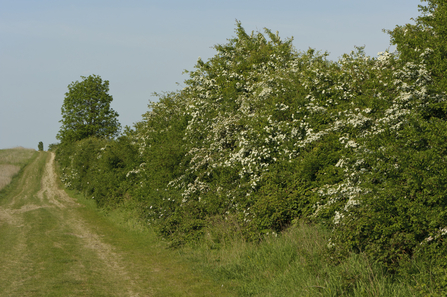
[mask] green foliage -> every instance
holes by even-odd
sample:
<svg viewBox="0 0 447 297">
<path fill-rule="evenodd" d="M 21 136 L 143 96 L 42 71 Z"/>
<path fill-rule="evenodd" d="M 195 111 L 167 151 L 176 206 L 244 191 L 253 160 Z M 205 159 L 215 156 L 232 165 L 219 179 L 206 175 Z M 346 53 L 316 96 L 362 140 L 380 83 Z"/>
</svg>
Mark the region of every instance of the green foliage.
<svg viewBox="0 0 447 297">
<path fill-rule="evenodd" d="M 357 177 L 358 195 L 350 198 L 351 203 L 341 211 L 337 211 L 334 220 L 336 226 L 333 239 L 338 245 L 334 249 L 345 248 L 366 252 L 392 271 L 398 271 L 401 264 L 409 259 L 418 258 L 431 259 L 433 265 L 442 269 L 446 267 L 440 256 L 443 252 L 442 244 L 446 229 L 445 194 L 447 189 L 445 183 L 445 131 L 446 127 L 445 114 L 446 96 L 441 90 L 445 90 L 444 72 L 445 54 L 444 50 L 445 38 L 439 38 L 445 30 L 445 4 L 441 1 L 429 1 L 429 7 L 420 7 L 424 15 L 418 18 L 415 25 L 408 25 L 396 28 L 391 34 L 393 43 L 397 44 L 399 52 L 398 61 L 393 70 L 393 80 L 398 92 L 394 97 L 394 105 L 386 111 L 388 120 L 383 117 L 381 132 L 364 139 L 362 151 L 358 151 L 357 160 L 361 160 L 362 166 L 356 170 L 347 169 L 348 174 Z M 399 112 L 390 117 L 392 111 L 398 108 Z M 401 118 L 397 123 L 396 120 L 399 113 Z M 436 250 L 429 247 L 437 246 Z"/>
<path fill-rule="evenodd" d="M 44 150 L 44 146 L 42 141 L 41 140 L 38 144 L 38 149 L 39 151 L 43 151 Z"/>
<path fill-rule="evenodd" d="M 329 230 L 320 226 L 296 225 L 281 234 L 265 234 L 261 243 L 248 242 L 235 238 L 227 242 L 219 248 L 210 249 L 206 244 L 208 238 L 192 248 L 185 247 L 179 251 L 199 269 L 232 290 L 235 296 L 388 296 L 442 296 L 442 291 L 435 288 L 436 282 L 429 278 L 430 269 L 419 267 L 412 267 L 404 277 L 390 276 L 380 264 L 372 262 L 364 253 L 359 254 L 349 253 L 343 263 L 336 263 L 330 258 L 334 255 L 327 253 L 327 242 L 331 235 Z"/>
<path fill-rule="evenodd" d="M 86 138 L 75 143 L 62 143 L 58 149 L 58 160 L 62 168 L 62 172 L 61 179 L 67 187 L 80 191 L 85 191 L 89 186 L 90 181 L 94 178 L 95 173 L 95 167 L 101 148 L 105 146 L 108 141 L 92 137 L 90 138 Z"/>
<path fill-rule="evenodd" d="M 400 260 L 412 256 L 420 250 L 421 246 L 441 244 L 441 249 L 447 219 L 445 195 L 447 188 L 446 180 L 447 176 L 445 156 L 447 148 L 445 144 L 447 123 L 434 117 L 430 122 L 415 118 L 410 118 L 408 122 L 400 132 L 398 137 L 386 137 L 386 148 L 374 152 L 368 156 L 367 162 L 376 164 L 365 179 L 365 182 L 372 191 L 362 198 L 362 205 L 350 212 L 349 216 L 335 233 L 339 241 L 356 250 L 364 250 L 394 269 L 399 265 Z M 442 266 L 446 265 L 441 257 L 436 259 Z M 426 253 L 427 256 L 433 253 Z"/>
<path fill-rule="evenodd" d="M 138 153 L 127 137 L 123 136 L 114 141 L 100 139 L 93 137 L 87 138 L 72 144 L 60 144 L 57 151 L 57 159 L 61 167 L 61 180 L 67 187 L 81 192 L 85 195 L 95 200 L 100 207 L 110 206 L 114 207 L 122 202 L 125 198 L 130 188 L 134 188 L 134 179 L 127 173 L 139 163 Z"/>
<path fill-rule="evenodd" d="M 53 144 L 49 144 L 48 147 L 48 151 L 56 151 L 56 150 L 58 146 L 58 144 L 56 143 L 51 143 Z"/>
<path fill-rule="evenodd" d="M 91 75 L 88 77 L 81 76 L 82 81 L 72 82 L 68 87 L 69 91 L 65 95 L 64 102 L 61 109 L 62 113 L 61 127 L 56 138 L 62 142 L 75 142 L 92 136 L 109 139 L 118 135 L 120 129 L 120 125 L 117 119 L 118 113 L 111 108 L 110 105 L 113 99 L 108 93 L 109 89 L 109 81 L 103 81 L 98 75 Z"/>
<path fill-rule="evenodd" d="M 300 158 L 296 158 L 288 162 L 279 162 L 271 166 L 271 170 L 263 176 L 263 183 L 259 190 L 253 194 L 255 201 L 251 209 L 254 211 L 253 222 L 263 233 L 268 232 L 280 232 L 290 225 L 293 220 L 297 218 L 303 218 L 311 216 L 314 212 L 314 205 L 320 201 L 319 196 L 315 191 L 320 187 L 330 183 L 340 182 L 343 176 L 343 172 L 340 168 L 335 166 L 340 157 L 340 152 L 342 148 L 338 142 L 327 137 L 324 142 L 317 143 L 311 151 L 302 152 Z"/>
<path fill-rule="evenodd" d="M 441 22 L 446 4 L 440 1 L 429 1 L 429 8 L 421 8 L 425 15 L 417 19 L 417 24 L 398 27 L 390 33 L 399 51 L 396 55 L 384 51 L 375 58 L 367 57 L 361 47 L 335 61 L 327 61 L 327 54 L 310 49 L 306 52 L 296 52 L 289 39 L 284 41 L 270 31 L 247 34 L 239 22 L 236 27 L 236 36 L 225 44 L 215 46 L 217 54 L 206 62 L 199 59 L 183 90 L 159 95 L 159 100 L 149 105 L 150 110 L 118 140 L 87 138 L 71 145 L 62 142 L 58 147 L 58 155 L 66 184 L 91 196 L 102 206 L 117 206 L 130 199 L 141 207 L 141 216 L 175 246 L 207 238 L 217 247 L 233 232 L 252 240 L 262 239 L 265 234 L 278 234 L 297 221 L 318 222 L 333 230 L 328 243 L 335 258 L 340 259 L 351 252 L 361 252 L 390 271 L 399 272 L 403 264 L 418 258 L 429 260 L 443 272 L 447 265 L 441 256 L 445 251 L 447 172 L 444 157 L 447 153 L 445 113 L 447 98 L 444 92 L 443 46 L 445 39 L 440 39 L 446 26 Z M 433 48 L 417 48 L 417 44 L 431 44 Z"/>
<path fill-rule="evenodd" d="M 96 161 L 94 159 L 94 165 L 86 190 L 87 195 L 92 197 L 96 200 L 97 204 L 101 207 L 109 205 L 114 206 L 121 203 L 128 195 L 128 191 L 134 186 L 134 180 L 127 173 L 138 164 L 139 160 L 136 149 L 130 142 L 127 137 L 122 136 L 113 142 L 109 142 L 99 150 Z"/>
<path fill-rule="evenodd" d="M 447 84 L 447 78 L 445 74 L 447 70 L 447 29 L 446 25 L 447 21 L 447 3 L 443 0 L 423 0 L 423 2 L 428 2 L 426 6 L 419 5 L 419 9 L 423 14 L 415 19 L 415 24 L 407 24 L 403 26 L 398 26 L 393 30 L 387 32 L 390 34 L 392 44 L 396 45 L 402 60 L 406 62 L 417 63 L 426 60 L 427 68 L 431 75 L 435 83 L 433 87 L 440 91 L 445 91 Z M 429 56 L 428 60 L 426 56 Z"/>
</svg>

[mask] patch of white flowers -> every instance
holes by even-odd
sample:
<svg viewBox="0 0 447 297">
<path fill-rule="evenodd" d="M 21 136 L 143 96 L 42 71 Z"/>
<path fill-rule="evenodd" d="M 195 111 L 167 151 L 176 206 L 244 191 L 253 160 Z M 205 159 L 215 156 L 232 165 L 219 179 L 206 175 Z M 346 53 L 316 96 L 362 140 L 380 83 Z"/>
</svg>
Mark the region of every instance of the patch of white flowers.
<svg viewBox="0 0 447 297">
<path fill-rule="evenodd" d="M 241 191 L 248 196 L 258 189 L 260 183 L 272 164 L 291 161 L 328 135 L 335 133 L 347 154 L 334 165 L 343 169 L 344 179 L 339 183 L 326 185 L 317 190 L 321 200 L 314 205 L 316 217 L 324 209 L 338 204 L 333 220 L 336 225 L 341 224 L 351 210 L 362 203 L 361 196 L 370 191 L 362 186 L 362 179 L 368 172 L 362 157 L 370 152 L 365 145 L 370 137 L 375 137 L 390 130 L 397 134 L 406 121 L 406 117 L 413 109 L 422 108 L 427 102 L 446 99 L 432 96 L 428 90 L 431 78 L 423 63 L 398 66 L 394 53 L 384 52 L 373 58 L 366 56 L 361 49 L 344 56 L 337 62 L 328 62 L 323 55 L 311 53 L 297 55 L 291 47 L 274 47 L 277 52 L 257 63 L 244 67 L 244 61 L 250 61 L 255 52 L 250 46 L 268 44 L 261 33 L 234 41 L 230 46 L 218 47 L 218 54 L 206 64 L 199 58 L 196 70 L 191 72 L 185 88 L 177 94 L 177 109 L 168 111 L 170 107 L 153 102 L 153 110 L 145 114 L 145 124 L 161 110 L 168 114 L 165 120 L 181 115 L 189 118 L 184 135 L 189 162 L 183 175 L 169 183 L 167 187 L 174 187 L 182 190 L 182 205 L 192 199 L 202 202 L 201 196 L 213 190 L 223 197 L 228 197 L 228 204 L 246 219 L 250 218 L 249 209 L 236 205 L 236 192 Z M 150 130 L 150 125 L 144 129 L 138 129 L 133 138 L 141 153 L 150 147 L 151 139 L 158 132 Z M 224 187 L 213 182 L 213 178 L 226 170 L 234 173 L 232 184 Z M 378 112 L 373 105 L 360 107 L 362 100 L 387 106 L 386 110 Z M 427 57 L 431 52 L 430 48 L 421 52 L 421 57 Z M 127 173 L 138 174 L 144 165 Z M 275 45 L 280 43 L 279 38 L 270 42 Z M 186 182 L 191 176 L 195 177 L 193 182 Z"/>
<path fill-rule="evenodd" d="M 420 243 L 421 245 L 424 244 L 429 243 L 434 240 L 438 240 L 438 239 L 447 235 L 447 227 L 443 227 L 445 228 L 439 228 L 435 233 L 433 236 L 430 236 L 426 238 Z"/>
<path fill-rule="evenodd" d="M 370 73 L 379 78 L 377 90 L 388 90 L 388 97 L 380 93 L 376 97 L 387 101 L 389 106 L 382 115 L 374 118 L 370 117 L 371 109 L 361 111 L 357 108 L 351 111 L 345 111 L 343 115 L 347 116 L 341 125 L 362 129 L 355 135 L 345 135 L 339 138 L 340 142 L 346 147 L 354 150 L 350 157 L 346 157 L 339 160 L 336 166 L 344 169 L 345 178 L 341 183 L 333 185 L 327 185 L 318 191 L 323 199 L 314 205 L 315 211 L 314 215 L 318 215 L 322 209 L 330 207 L 339 202 L 344 201 L 335 212 L 333 220 L 335 225 L 343 224 L 343 220 L 349 217 L 351 208 L 361 204 L 361 196 L 371 191 L 362 185 L 363 177 L 367 175 L 370 169 L 364 168 L 363 156 L 370 154 L 368 147 L 364 145 L 370 137 L 376 137 L 385 132 L 394 133 L 397 138 L 399 133 L 411 111 L 424 108 L 428 102 L 438 102 L 447 100 L 442 96 L 432 95 L 428 90 L 428 86 L 432 81 L 424 63 L 418 64 L 408 63 L 399 69 L 390 63 L 394 56 L 389 53 L 379 53 L 379 56 L 370 67 Z M 432 50 L 426 49 L 423 55 L 427 56 Z M 398 164 L 394 164 L 395 169 L 399 168 Z M 432 237 L 425 240 L 432 241 Z M 356 137 L 358 141 L 352 138 Z"/>
</svg>

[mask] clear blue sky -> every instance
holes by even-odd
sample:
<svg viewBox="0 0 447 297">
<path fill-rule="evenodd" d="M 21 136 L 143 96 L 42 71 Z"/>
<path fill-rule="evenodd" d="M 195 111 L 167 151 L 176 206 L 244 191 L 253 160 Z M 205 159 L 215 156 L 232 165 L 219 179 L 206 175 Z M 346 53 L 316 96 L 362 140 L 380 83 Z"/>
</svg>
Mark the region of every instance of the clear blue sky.
<svg viewBox="0 0 447 297">
<path fill-rule="evenodd" d="M 110 82 L 110 93 L 114 99 L 112 106 L 120 115 L 119 119 L 123 127 L 141 120 L 141 115 L 148 110 L 147 102 L 157 98 L 150 96 L 154 92 L 172 91 L 182 88 L 186 75 L 182 75 L 183 70 L 192 70 L 199 56 L 206 60 L 214 55 L 213 45 L 226 43 L 227 39 L 234 36 L 235 20 L 240 20 L 247 32 L 261 30 L 265 27 L 278 32 L 283 39 L 294 36 L 294 46 L 299 50 L 306 50 L 310 47 L 330 53 L 330 59 L 334 60 L 358 46 L 366 45 L 366 54 L 374 56 L 390 47 L 389 36 L 381 31 L 407 23 L 419 15 L 418 8 L 419 0 L 317 0 L 313 1 L 289 0 L 190 0 L 139 1 L 135 0 L 118 1 L 110 0 L 67 1 L 45 0 L 0 0 L 0 149 L 18 146 L 37 148 L 38 141 L 43 141 L 46 149 L 48 144 L 57 142 L 55 137 L 60 127 L 61 108 L 68 85 L 84 76 L 95 74 Z"/>
</svg>

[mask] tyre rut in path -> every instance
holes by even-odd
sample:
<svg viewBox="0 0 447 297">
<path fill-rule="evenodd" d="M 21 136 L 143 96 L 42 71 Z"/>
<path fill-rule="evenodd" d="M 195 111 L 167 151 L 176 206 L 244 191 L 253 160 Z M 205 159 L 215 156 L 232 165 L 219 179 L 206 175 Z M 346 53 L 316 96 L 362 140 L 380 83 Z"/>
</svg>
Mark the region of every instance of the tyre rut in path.
<svg viewBox="0 0 447 297">
<path fill-rule="evenodd" d="M 48 294 L 52 295 L 51 288 L 64 291 L 64 284 L 79 284 L 79 289 L 72 285 L 66 286 L 66 293 L 77 295 L 97 295 L 96 292 L 108 296 L 148 296 L 149 292 L 141 294 L 141 290 L 135 283 L 134 279 L 124 267 L 123 261 L 111 245 L 102 241 L 100 235 L 79 215 L 78 208 L 83 207 L 57 186 L 56 174 L 54 168 L 54 154 L 50 152 L 49 159 L 46 154 L 40 154 L 25 170 L 23 177 L 25 181 L 20 183 L 21 189 L 7 201 L 0 201 L 0 236 L 3 237 L 0 246 L 0 296 L 17 296 L 21 294 L 33 296 L 40 295 L 46 289 Z M 33 177 L 38 176 L 39 170 L 39 164 L 43 162 L 42 158 L 47 158 L 40 184 L 40 190 L 32 181 Z M 90 289 L 91 285 L 97 285 L 97 292 Z M 60 257 L 60 262 L 52 260 Z M 54 257 L 48 254 L 54 252 Z"/>
<path fill-rule="evenodd" d="M 95 252 L 97 257 L 103 261 L 103 263 L 106 267 L 111 279 L 118 277 L 114 282 L 120 282 L 124 281 L 127 288 L 127 292 L 130 296 L 134 296 L 137 294 L 132 290 L 135 286 L 134 282 L 129 276 L 127 271 L 123 268 L 122 261 L 118 254 L 115 253 L 112 246 L 101 241 L 100 236 L 87 227 L 87 223 L 79 217 L 75 216 L 73 212 L 68 212 L 72 215 L 69 216 L 67 221 L 75 233 L 69 234 L 80 238 L 84 246 Z M 54 154 L 52 152 L 50 162 L 46 163 L 45 173 L 42 179 L 42 188 L 39 192 L 38 195 L 41 200 L 44 200 L 44 195 L 48 200 L 48 202 L 58 208 L 67 208 L 80 207 L 81 205 L 76 202 L 61 189 L 58 187 L 56 182 L 57 176 L 54 169 Z"/>
<path fill-rule="evenodd" d="M 165 245 L 154 237 L 152 233 L 133 233 L 119 228 L 93 210 L 69 196 L 66 192 L 58 187 L 57 176 L 54 169 L 54 153 L 39 152 L 36 158 L 25 167 L 20 178 L 15 180 L 9 191 L 0 195 L 0 296 L 233 296 L 220 285 L 192 271 L 176 253 L 165 249 Z"/>
</svg>

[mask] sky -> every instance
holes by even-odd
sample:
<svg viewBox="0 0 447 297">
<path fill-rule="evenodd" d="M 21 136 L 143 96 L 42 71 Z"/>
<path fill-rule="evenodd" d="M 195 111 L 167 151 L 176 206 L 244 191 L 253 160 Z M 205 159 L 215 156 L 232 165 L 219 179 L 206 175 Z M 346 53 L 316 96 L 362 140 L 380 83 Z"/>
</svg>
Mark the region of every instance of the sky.
<svg viewBox="0 0 447 297">
<path fill-rule="evenodd" d="M 180 90 L 188 77 L 183 70 L 193 70 L 199 56 L 205 61 L 215 55 L 214 45 L 227 43 L 227 39 L 235 36 L 236 20 L 240 21 L 247 32 L 261 31 L 265 28 L 275 31 L 284 39 L 294 37 L 293 44 L 297 50 L 305 51 L 309 48 L 330 52 L 329 59 L 336 60 L 344 54 L 354 50 L 355 46 L 365 46 L 365 52 L 374 58 L 380 51 L 391 50 L 389 35 L 381 31 L 409 23 L 420 14 L 418 10 L 419 0 L 316 0 L 312 1 L 292 0 L 165 0 L 161 1 L 141 0 L 89 0 L 85 1 L 35 0 L 0 0 L 0 149 L 20 146 L 37 149 L 39 141 L 43 142 L 46 150 L 48 144 L 57 143 L 56 136 L 60 128 L 61 108 L 69 84 L 76 81 L 82 81 L 81 76 L 97 75 L 110 82 L 109 94 L 113 96 L 112 108 L 119 113 L 119 120 L 122 126 L 131 126 L 142 119 L 141 115 L 148 111 L 147 103 L 158 99 L 152 94 Z"/>
</svg>

